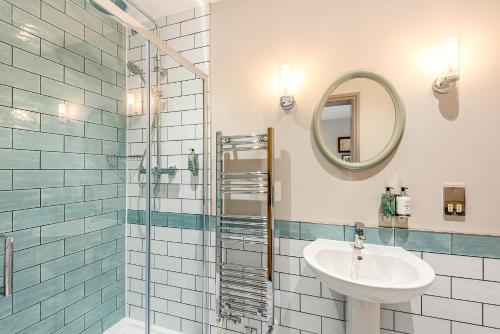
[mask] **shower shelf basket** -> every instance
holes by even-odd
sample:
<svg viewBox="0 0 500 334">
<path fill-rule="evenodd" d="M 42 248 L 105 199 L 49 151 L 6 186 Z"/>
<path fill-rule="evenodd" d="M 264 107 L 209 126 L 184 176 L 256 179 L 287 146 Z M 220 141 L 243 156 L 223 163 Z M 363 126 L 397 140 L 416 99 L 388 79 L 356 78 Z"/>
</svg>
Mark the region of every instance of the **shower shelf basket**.
<svg viewBox="0 0 500 334">
<path fill-rule="evenodd" d="M 273 260 L 273 241 L 274 219 L 273 186 L 273 142 L 274 128 L 268 128 L 267 134 L 255 135 L 223 136 L 222 132 L 217 132 L 216 142 L 216 310 L 218 319 L 227 319 L 239 323 L 242 317 L 266 321 L 269 334 L 272 330 L 274 325 Z M 265 153 L 264 171 L 236 171 L 226 165 L 225 155 L 232 153 L 236 155 L 244 151 L 260 151 Z M 250 215 L 232 214 L 229 205 L 234 196 L 257 201 L 268 201 L 261 206 L 266 208 L 260 213 L 267 212 L 261 215 Z M 252 262 L 261 263 L 257 266 L 230 262 L 226 253 L 232 249 L 248 250 L 248 248 L 259 251 L 247 253 L 252 256 L 258 256 L 262 258 Z"/>
</svg>

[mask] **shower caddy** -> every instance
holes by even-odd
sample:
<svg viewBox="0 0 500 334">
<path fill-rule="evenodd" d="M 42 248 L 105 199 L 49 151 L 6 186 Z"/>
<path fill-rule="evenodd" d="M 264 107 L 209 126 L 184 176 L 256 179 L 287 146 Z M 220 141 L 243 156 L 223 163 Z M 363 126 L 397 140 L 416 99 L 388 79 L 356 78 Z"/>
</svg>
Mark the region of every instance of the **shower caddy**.
<svg viewBox="0 0 500 334">
<path fill-rule="evenodd" d="M 274 204 L 273 195 L 273 156 L 274 128 L 267 128 L 267 134 L 253 135 L 223 136 L 222 132 L 217 132 L 216 139 L 216 311 L 218 320 L 225 319 L 239 323 L 243 317 L 265 321 L 268 327 L 268 334 L 272 331 L 274 324 L 273 261 Z M 243 151 L 261 151 L 266 152 L 266 170 L 252 171 L 233 171 L 226 170 L 223 156 L 225 152 L 241 152 Z M 230 214 L 225 206 L 224 199 L 232 195 L 242 195 L 267 201 L 266 215 L 256 216 Z M 255 245 L 262 247 L 262 252 L 257 255 L 264 254 L 266 261 L 260 266 L 252 266 L 229 263 L 226 259 L 226 248 L 232 245 L 239 245 L 242 249 L 246 249 L 244 245 Z"/>
</svg>

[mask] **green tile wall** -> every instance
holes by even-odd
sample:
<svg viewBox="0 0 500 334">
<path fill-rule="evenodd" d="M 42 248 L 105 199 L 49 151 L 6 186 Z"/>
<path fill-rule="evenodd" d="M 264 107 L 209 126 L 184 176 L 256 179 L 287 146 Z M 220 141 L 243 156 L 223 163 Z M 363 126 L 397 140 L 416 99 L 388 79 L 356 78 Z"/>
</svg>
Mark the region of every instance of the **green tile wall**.
<svg viewBox="0 0 500 334">
<path fill-rule="evenodd" d="M 126 64 L 117 58 L 125 52 L 125 29 L 109 18 L 101 16 L 84 1 L 70 0 L 0 0 L 0 232 L 14 237 L 14 294 L 10 297 L 0 297 L 0 332 L 9 334 L 102 333 L 125 316 L 124 238 L 125 172 L 107 164 L 106 154 L 123 154 L 125 150 L 125 116 L 123 112 L 125 90 L 122 84 Z M 60 115 L 61 105 L 65 105 L 66 113 Z"/>
</svg>

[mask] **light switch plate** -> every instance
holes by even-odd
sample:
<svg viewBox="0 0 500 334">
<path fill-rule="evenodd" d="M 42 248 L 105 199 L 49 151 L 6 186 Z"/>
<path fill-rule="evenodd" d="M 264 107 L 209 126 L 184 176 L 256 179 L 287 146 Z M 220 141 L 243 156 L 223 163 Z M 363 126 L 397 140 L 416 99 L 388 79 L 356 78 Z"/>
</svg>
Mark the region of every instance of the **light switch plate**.
<svg viewBox="0 0 500 334">
<path fill-rule="evenodd" d="M 443 187 L 443 214 L 445 219 L 455 221 L 464 221 L 466 214 L 466 191 L 464 183 L 456 182 L 446 182 Z"/>
</svg>

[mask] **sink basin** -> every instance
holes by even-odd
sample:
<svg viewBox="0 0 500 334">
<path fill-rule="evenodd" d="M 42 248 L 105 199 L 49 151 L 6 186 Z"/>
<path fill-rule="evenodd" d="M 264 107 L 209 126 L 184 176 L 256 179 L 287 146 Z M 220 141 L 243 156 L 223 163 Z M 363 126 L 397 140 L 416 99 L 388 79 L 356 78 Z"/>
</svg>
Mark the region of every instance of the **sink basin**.
<svg viewBox="0 0 500 334">
<path fill-rule="evenodd" d="M 347 333 L 379 333 L 380 311 L 380 303 L 399 303 L 409 301 L 419 296 L 433 283 L 435 276 L 433 269 L 425 262 L 413 254 L 399 247 L 373 245 L 365 243 L 364 248 L 360 250 L 353 247 L 353 243 L 333 240 L 318 239 L 304 248 L 303 254 L 306 261 L 313 271 L 326 286 L 348 297 Z M 359 324 L 349 321 L 349 318 L 356 319 Z"/>
</svg>

